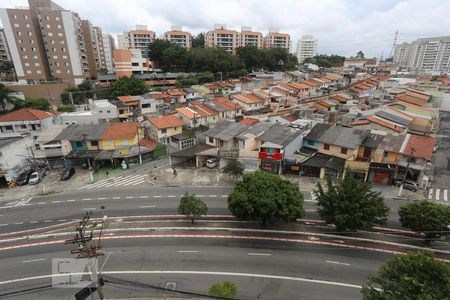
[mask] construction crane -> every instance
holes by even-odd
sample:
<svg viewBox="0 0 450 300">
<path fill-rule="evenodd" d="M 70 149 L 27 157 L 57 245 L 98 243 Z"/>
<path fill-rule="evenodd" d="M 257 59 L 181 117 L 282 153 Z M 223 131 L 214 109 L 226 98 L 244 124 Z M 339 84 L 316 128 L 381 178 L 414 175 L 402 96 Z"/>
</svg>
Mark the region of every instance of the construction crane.
<svg viewBox="0 0 450 300">
<path fill-rule="evenodd" d="M 389 58 L 392 58 L 393 57 L 394 49 L 397 43 L 398 35 L 398 30 L 396 30 L 394 37 L 394 38 L 391 50 L 389 56 Z"/>
</svg>

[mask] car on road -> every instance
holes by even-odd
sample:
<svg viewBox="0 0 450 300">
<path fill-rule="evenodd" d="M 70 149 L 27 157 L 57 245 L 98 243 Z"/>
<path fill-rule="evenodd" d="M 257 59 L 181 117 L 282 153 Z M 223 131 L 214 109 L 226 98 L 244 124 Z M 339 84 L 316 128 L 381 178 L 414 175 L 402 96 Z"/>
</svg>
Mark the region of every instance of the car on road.
<svg viewBox="0 0 450 300">
<path fill-rule="evenodd" d="M 36 171 L 32 173 L 29 179 L 28 184 L 33 185 L 39 183 L 41 179 L 39 175 L 39 172 L 36 172 Z"/>
<path fill-rule="evenodd" d="M 217 164 L 217 159 L 213 158 L 206 160 L 206 167 L 210 169 L 212 169 L 216 168 Z"/>
<path fill-rule="evenodd" d="M 75 169 L 72 167 L 68 168 L 64 169 L 64 170 L 61 175 L 61 181 L 64 181 L 70 179 L 75 173 Z"/>
<path fill-rule="evenodd" d="M 419 188 L 419 186 L 416 182 L 409 180 L 405 180 L 404 184 L 403 181 L 401 180 L 395 180 L 393 185 L 400 186 L 402 185 L 403 182 L 403 187 L 404 189 L 414 191 L 412 192 L 416 192 Z"/>
<path fill-rule="evenodd" d="M 34 171 L 33 169 L 29 169 L 19 174 L 15 180 L 16 184 L 20 186 L 26 185 L 28 183 L 31 176 L 31 175 Z"/>
</svg>

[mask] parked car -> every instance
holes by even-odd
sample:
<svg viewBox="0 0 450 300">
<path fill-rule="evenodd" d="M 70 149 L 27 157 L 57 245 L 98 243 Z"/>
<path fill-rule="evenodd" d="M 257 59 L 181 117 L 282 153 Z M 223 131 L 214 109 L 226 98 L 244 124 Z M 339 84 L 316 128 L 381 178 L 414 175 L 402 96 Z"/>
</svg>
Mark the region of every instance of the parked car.
<svg viewBox="0 0 450 300">
<path fill-rule="evenodd" d="M 33 169 L 29 169 L 19 174 L 17 178 L 15 180 L 16 184 L 20 186 L 26 185 L 28 183 L 31 176 L 31 175 L 34 171 Z"/>
<path fill-rule="evenodd" d="M 208 169 L 212 169 L 216 168 L 217 164 L 217 159 L 213 158 L 206 160 L 206 167 L 210 168 Z"/>
<path fill-rule="evenodd" d="M 415 192 L 419 189 L 419 185 L 415 182 L 410 180 L 405 180 L 404 185 L 403 183 L 403 188 Z M 403 182 L 403 180 L 394 180 L 394 184 L 397 186 L 401 186 Z"/>
<path fill-rule="evenodd" d="M 36 171 L 32 173 L 29 179 L 28 184 L 33 185 L 39 183 L 41 179 L 39 174 L 40 173 Z"/>
<path fill-rule="evenodd" d="M 61 175 L 61 181 L 64 181 L 70 179 L 75 173 L 75 169 L 72 167 L 68 168 L 64 169 L 64 170 Z"/>
</svg>

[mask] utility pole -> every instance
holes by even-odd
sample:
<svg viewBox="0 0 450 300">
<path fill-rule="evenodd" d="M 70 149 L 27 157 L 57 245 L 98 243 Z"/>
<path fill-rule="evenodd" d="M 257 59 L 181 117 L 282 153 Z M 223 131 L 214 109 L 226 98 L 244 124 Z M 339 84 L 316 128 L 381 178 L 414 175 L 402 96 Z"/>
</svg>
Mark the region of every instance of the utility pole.
<svg viewBox="0 0 450 300">
<path fill-rule="evenodd" d="M 102 300 L 104 299 L 103 291 L 102 289 L 103 281 L 98 275 L 98 271 L 96 263 L 97 257 L 104 255 L 100 242 L 101 236 L 101 232 L 97 243 L 92 242 L 93 238 L 93 231 L 86 233 L 86 228 L 89 224 L 89 222 L 92 212 L 87 212 L 86 214 L 80 222 L 76 229 L 76 233 L 73 239 L 65 241 L 65 244 L 76 244 L 78 248 L 71 250 L 71 254 L 75 254 L 75 258 L 82 259 L 87 259 L 90 268 L 92 280 L 95 280 L 95 283 L 99 297 Z M 104 225 L 105 215 L 102 220 L 102 229 Z"/>
<path fill-rule="evenodd" d="M 74 100 L 73 99 L 72 92 L 69 92 L 69 98 L 72 105 L 74 105 Z"/>
<path fill-rule="evenodd" d="M 406 180 L 408 172 L 409 172 L 409 168 L 412 157 L 412 156 L 416 150 L 414 149 L 416 148 L 412 147 L 410 157 L 407 162 L 406 171 L 401 184 L 399 189 L 398 196 L 399 198 L 403 196 L 402 195 L 403 186 Z"/>
<path fill-rule="evenodd" d="M 140 146 L 140 127 L 138 124 L 137 129 L 137 135 L 138 145 L 139 161 L 142 166 L 142 158 Z"/>
</svg>

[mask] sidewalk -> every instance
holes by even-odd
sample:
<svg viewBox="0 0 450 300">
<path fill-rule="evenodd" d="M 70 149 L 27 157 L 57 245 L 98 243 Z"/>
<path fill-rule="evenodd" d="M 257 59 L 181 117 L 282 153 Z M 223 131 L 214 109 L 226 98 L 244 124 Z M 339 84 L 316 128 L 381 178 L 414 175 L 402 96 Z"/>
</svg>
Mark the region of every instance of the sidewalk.
<svg viewBox="0 0 450 300">
<path fill-rule="evenodd" d="M 206 168 L 188 168 L 184 169 L 180 168 L 173 168 L 169 166 L 164 166 L 159 168 L 155 168 L 148 173 L 150 181 L 155 185 L 162 186 L 232 186 L 235 182 L 235 178 L 223 173 L 218 173 L 218 171 Z"/>
</svg>

